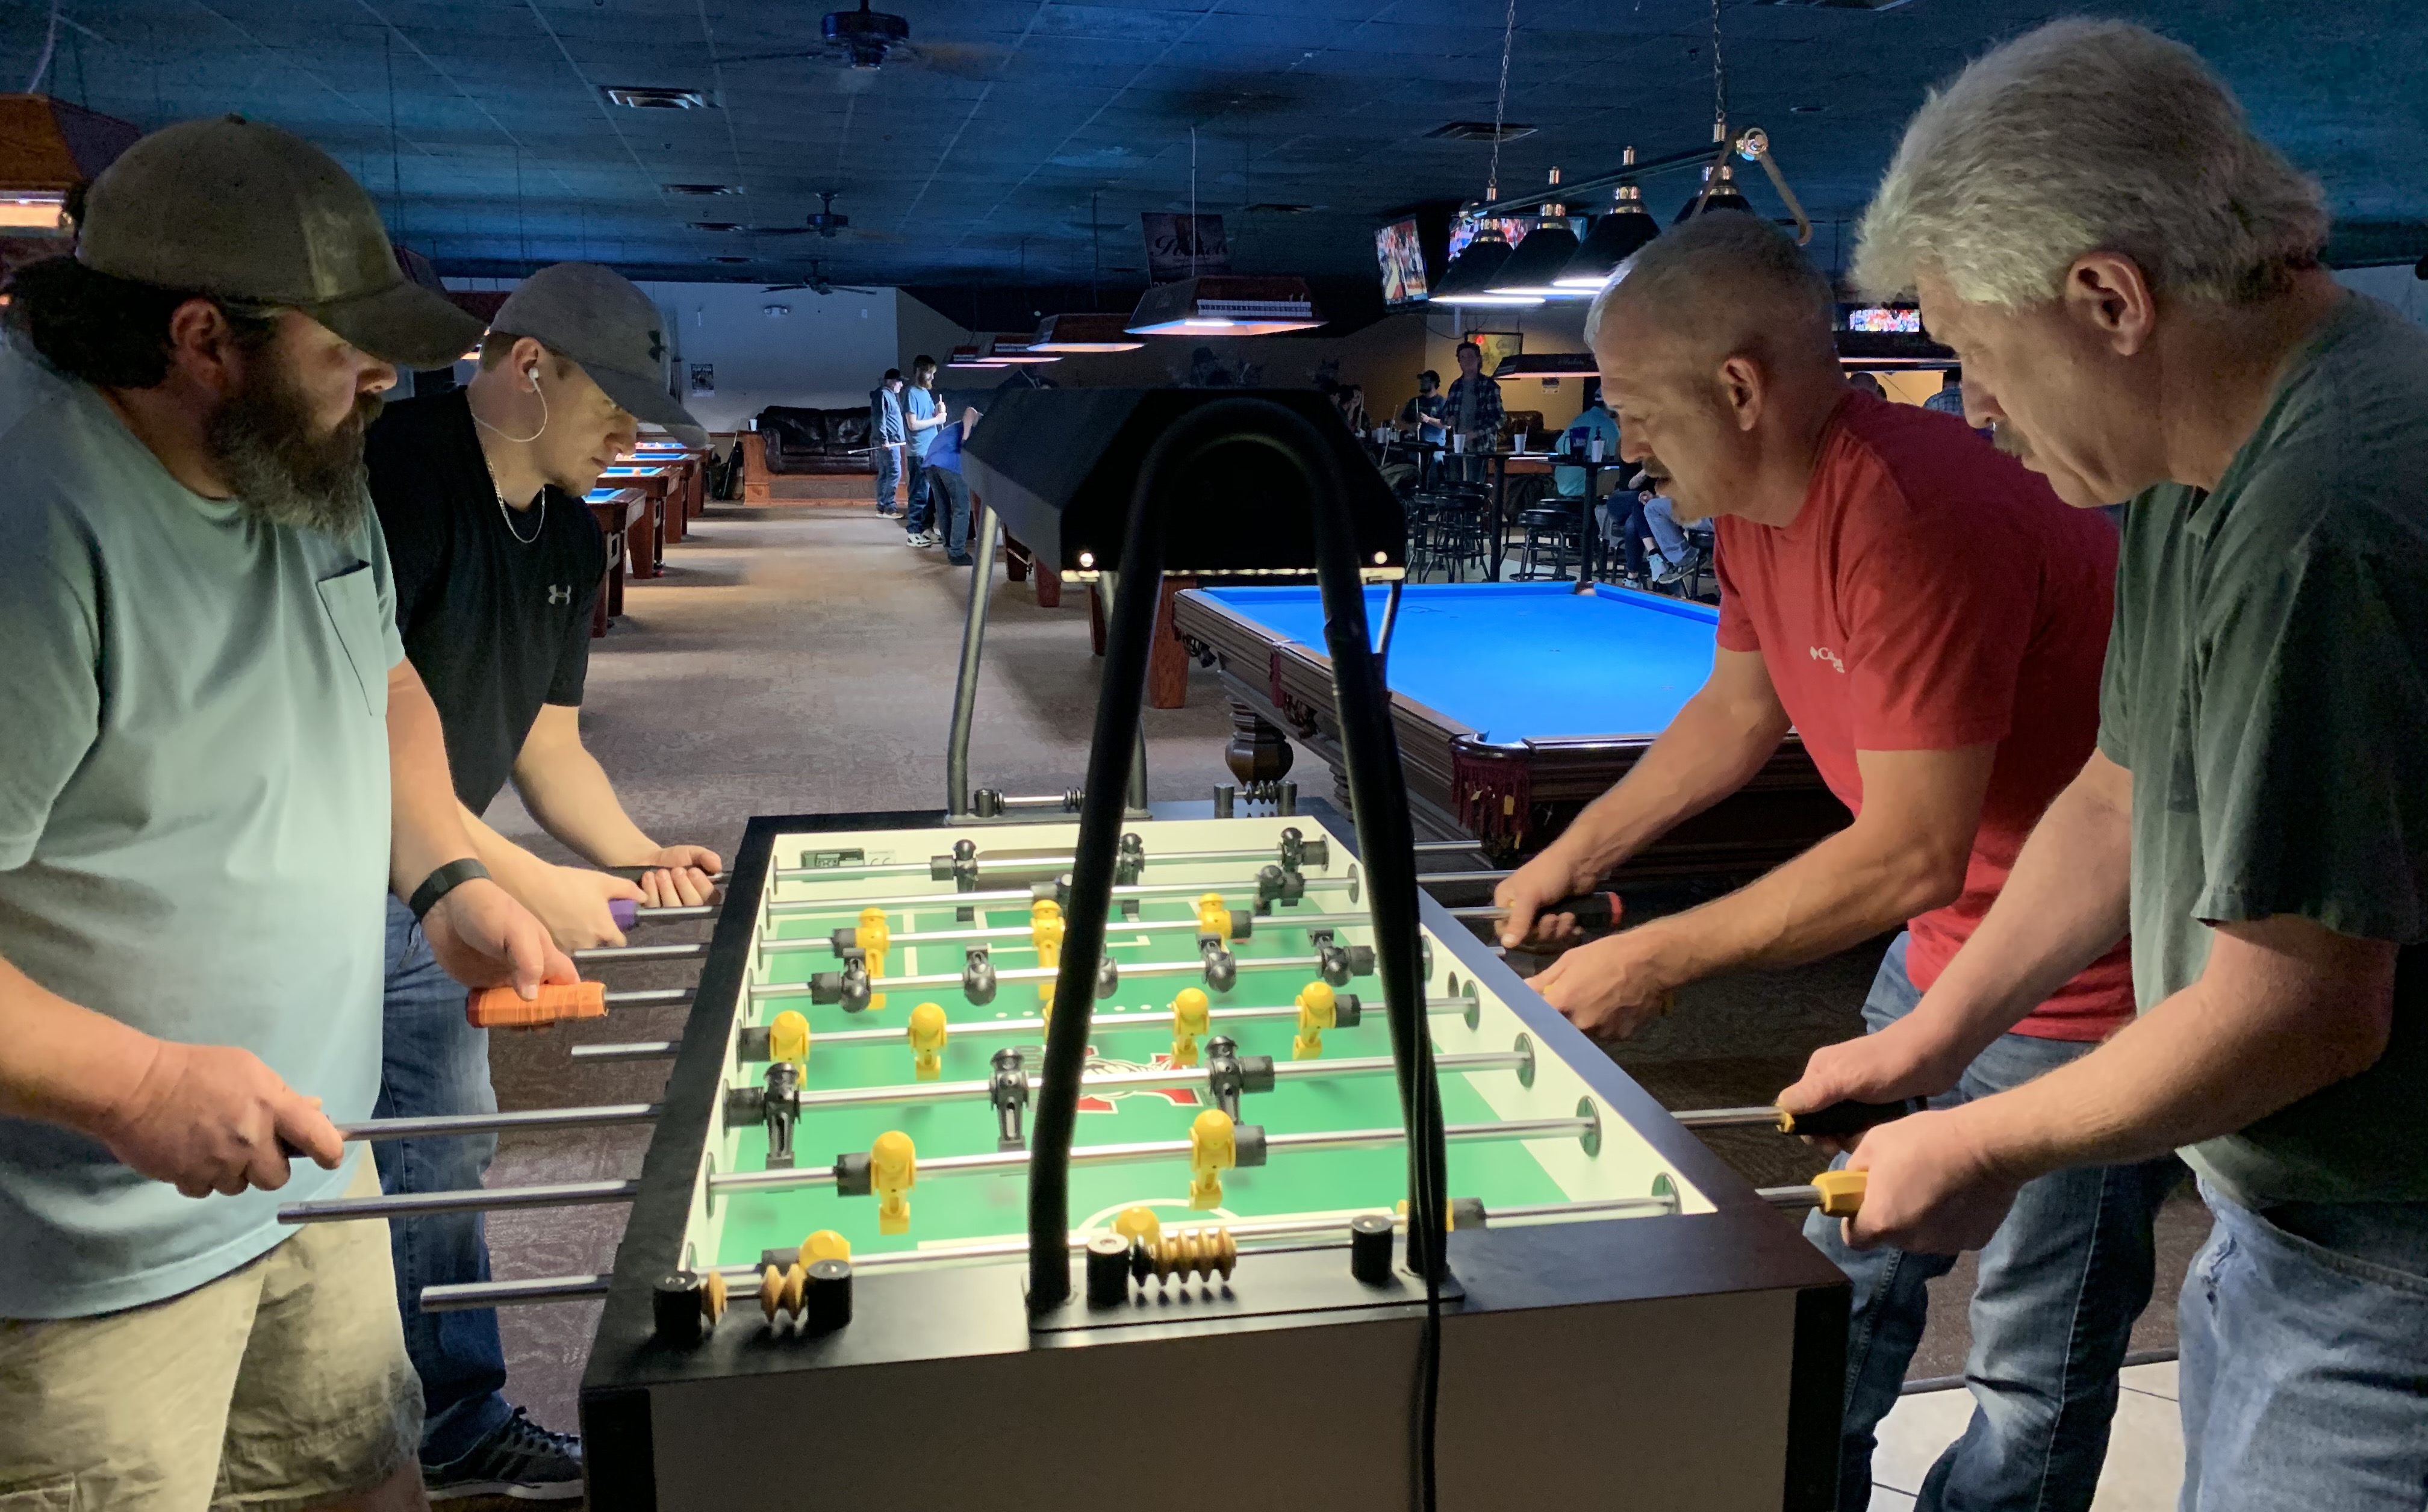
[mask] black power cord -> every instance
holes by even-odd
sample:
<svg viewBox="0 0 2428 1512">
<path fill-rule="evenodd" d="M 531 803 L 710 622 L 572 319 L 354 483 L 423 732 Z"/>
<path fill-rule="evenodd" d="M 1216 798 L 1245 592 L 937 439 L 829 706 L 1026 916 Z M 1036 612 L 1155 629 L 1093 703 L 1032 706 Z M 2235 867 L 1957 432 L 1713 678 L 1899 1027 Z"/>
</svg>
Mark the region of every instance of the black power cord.
<svg viewBox="0 0 2428 1512">
<path fill-rule="evenodd" d="M 1071 1296 L 1068 1175 L 1078 1093 L 1091 1022 L 1094 978 L 1106 930 L 1128 769 L 1137 736 L 1165 551 L 1164 497 L 1170 483 L 1198 470 L 1210 450 L 1250 444 L 1276 453 L 1294 468 L 1305 488 L 1335 682 L 1343 756 L 1367 884 L 1409 1155 L 1408 1264 L 1424 1280 L 1425 1307 L 1412 1448 L 1416 1504 L 1424 1512 L 1435 1508 L 1442 1278 L 1447 1274 L 1446 1159 L 1437 1082 L 1423 1000 L 1415 858 L 1404 781 L 1379 657 L 1369 635 L 1360 553 L 1336 457 L 1310 421 L 1274 402 L 1243 396 L 1209 403 L 1184 415 L 1150 447 L 1134 487 L 1106 646 L 1106 660 L 1073 866 L 1064 941 L 1032 1132 L 1029 1170 L 1029 1303 L 1033 1312 L 1050 1311 Z M 1386 632 L 1398 600 L 1396 583 L 1386 606 Z"/>
</svg>

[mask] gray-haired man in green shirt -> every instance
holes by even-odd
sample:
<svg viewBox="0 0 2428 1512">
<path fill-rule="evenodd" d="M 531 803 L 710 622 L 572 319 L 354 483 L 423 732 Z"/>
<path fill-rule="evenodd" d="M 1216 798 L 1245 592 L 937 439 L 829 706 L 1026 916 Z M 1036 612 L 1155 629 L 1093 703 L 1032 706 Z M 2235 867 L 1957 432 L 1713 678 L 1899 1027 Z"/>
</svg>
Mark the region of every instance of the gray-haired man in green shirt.
<svg viewBox="0 0 2428 1512">
<path fill-rule="evenodd" d="M 2131 928 L 2141 1017 L 2092 1054 L 2014 1091 L 1871 1132 L 1849 1162 L 1870 1176 L 1849 1240 L 1946 1252 L 1982 1242 L 2021 1181 L 2059 1167 L 2135 1160 L 2180 1147 L 2218 1221 L 2180 1295 L 2187 1511 L 2419 1512 L 2428 1492 L 2428 332 L 2337 285 L 2317 262 L 2327 224 L 2321 190 L 2255 136 L 2230 95 L 2190 51 L 2130 25 L 2072 21 L 2047 25 L 1980 58 L 1917 115 L 1864 222 L 1856 276 L 1873 293 L 1916 288 L 1928 327 L 1962 357 L 1968 408 L 2081 507 L 2129 500 L 2096 755 L 2039 824 L 1994 909 L 1914 1011 L 1893 1030 L 1820 1052 L 1783 1106 L 1937 1092 L 1979 1046 Z"/>
<path fill-rule="evenodd" d="M 367 1154 L 345 1149 L 332 1122 L 367 1117 L 379 1079 L 386 894 L 410 897 L 442 961 L 466 981 L 573 979 L 543 926 L 479 871 L 449 782 L 438 716 L 400 648 L 386 556 L 363 476 L 364 427 L 402 360 L 427 368 L 463 350 L 479 325 L 402 277 L 369 198 L 323 153 L 287 132 L 233 118 L 174 125 L 136 143 L 91 186 L 74 255 L 23 268 L 12 281 L 0 379 L 0 1505 L 419 1508 L 419 1390 L 402 1347 L 384 1223 L 340 1223 L 300 1232 L 276 1222 L 277 1201 L 377 1191 Z"/>
</svg>

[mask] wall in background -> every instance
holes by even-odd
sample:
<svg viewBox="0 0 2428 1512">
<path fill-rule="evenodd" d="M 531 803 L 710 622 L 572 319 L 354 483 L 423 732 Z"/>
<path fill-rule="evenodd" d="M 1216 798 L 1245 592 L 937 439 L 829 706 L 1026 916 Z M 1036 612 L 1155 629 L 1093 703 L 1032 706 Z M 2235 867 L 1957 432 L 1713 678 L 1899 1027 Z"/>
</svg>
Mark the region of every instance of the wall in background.
<svg viewBox="0 0 2428 1512">
<path fill-rule="evenodd" d="M 861 293 L 840 290 L 824 296 L 806 288 L 763 293 L 756 285 L 653 283 L 641 285 L 667 313 L 681 398 L 691 412 L 712 430 L 735 429 L 769 404 L 823 408 L 863 407 L 884 370 L 895 364 L 899 296 L 891 288 Z M 714 393 L 689 393 L 689 369 L 702 363 L 714 365 Z"/>
<path fill-rule="evenodd" d="M 2401 310 L 2416 321 L 2428 324 L 2428 282 L 2422 282 L 2415 274 L 2412 264 L 2338 270 L 2334 275 L 2345 287 L 2366 293 Z"/>
</svg>

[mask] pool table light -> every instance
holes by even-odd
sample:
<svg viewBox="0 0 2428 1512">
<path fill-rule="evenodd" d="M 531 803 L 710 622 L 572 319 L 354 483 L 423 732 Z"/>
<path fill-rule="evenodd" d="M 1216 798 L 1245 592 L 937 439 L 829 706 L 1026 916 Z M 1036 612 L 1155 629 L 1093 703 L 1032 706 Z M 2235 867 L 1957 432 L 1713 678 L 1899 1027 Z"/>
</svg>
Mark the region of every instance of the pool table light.
<svg viewBox="0 0 2428 1512">
<path fill-rule="evenodd" d="M 1205 275 L 1150 287 L 1124 327 L 1129 335 L 1184 335 L 1218 330 L 1228 336 L 1258 336 L 1313 329 L 1326 323 L 1304 279 L 1294 276 Z"/>
</svg>

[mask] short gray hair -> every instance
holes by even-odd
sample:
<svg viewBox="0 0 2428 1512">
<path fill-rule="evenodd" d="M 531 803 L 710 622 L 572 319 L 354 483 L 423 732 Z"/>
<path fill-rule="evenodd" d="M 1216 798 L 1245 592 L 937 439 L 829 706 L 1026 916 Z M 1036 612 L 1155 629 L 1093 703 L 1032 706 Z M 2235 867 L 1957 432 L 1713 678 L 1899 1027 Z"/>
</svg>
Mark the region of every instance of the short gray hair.
<svg viewBox="0 0 2428 1512">
<path fill-rule="evenodd" d="M 1781 229 L 1747 212 L 1706 211 L 1648 243 L 1631 258 L 1623 275 L 1606 283 L 1589 306 L 1584 330 L 1589 348 L 1597 343 L 1608 309 L 1621 298 L 1656 313 L 1665 332 L 1721 355 L 1751 349 L 1768 357 L 1794 352 L 1798 345 L 1834 364 L 1835 290 Z"/>
<path fill-rule="evenodd" d="M 1853 282 L 1874 298 L 1911 293 L 1920 274 L 1944 281 L 1959 300 L 2012 308 L 2055 299 L 2067 268 L 2084 253 L 2106 250 L 2131 257 L 2158 291 L 2210 302 L 2246 301 L 2281 288 L 2290 271 L 2315 264 L 2328 227 L 2321 189 L 2253 132 L 2236 98 L 2190 49 L 2131 23 L 2064 20 L 2046 25 L 1977 58 L 1919 110 L 1860 227 Z"/>
</svg>

